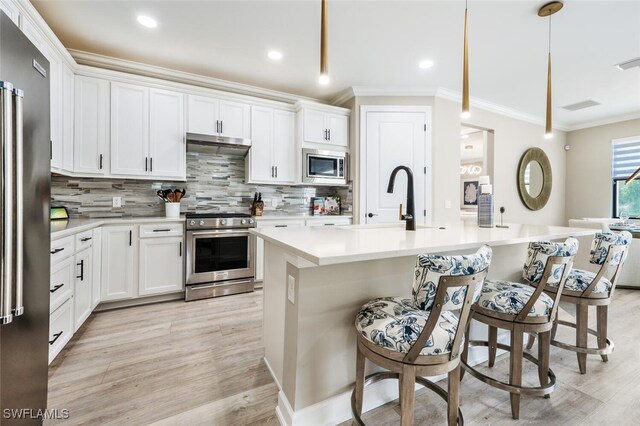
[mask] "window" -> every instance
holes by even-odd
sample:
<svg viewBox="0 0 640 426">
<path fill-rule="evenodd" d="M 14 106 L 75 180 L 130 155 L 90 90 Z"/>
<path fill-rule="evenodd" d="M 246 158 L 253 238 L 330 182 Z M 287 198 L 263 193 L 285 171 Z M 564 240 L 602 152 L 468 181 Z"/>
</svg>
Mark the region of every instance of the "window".
<svg viewBox="0 0 640 426">
<path fill-rule="evenodd" d="M 622 214 L 626 214 L 629 218 L 640 218 L 640 179 L 637 179 L 625 186 L 625 180 L 635 171 L 640 167 L 640 136 L 636 137 L 617 140 L 613 140 L 612 151 L 612 167 L 613 189 L 613 216 L 617 218 Z"/>
</svg>

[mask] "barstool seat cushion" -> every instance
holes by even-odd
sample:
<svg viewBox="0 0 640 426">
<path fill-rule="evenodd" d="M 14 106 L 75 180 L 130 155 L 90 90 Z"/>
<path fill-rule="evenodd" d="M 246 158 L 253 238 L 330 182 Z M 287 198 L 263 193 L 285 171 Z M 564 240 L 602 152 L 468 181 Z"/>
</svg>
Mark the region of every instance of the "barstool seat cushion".
<svg viewBox="0 0 640 426">
<path fill-rule="evenodd" d="M 580 269 L 572 269 L 565 283 L 564 289 L 575 291 L 584 291 L 593 281 L 596 276 L 596 273 Z M 612 286 L 610 280 L 605 277 L 602 277 L 594 288 L 593 293 L 608 293 Z M 553 287 L 558 287 L 557 283 L 549 283 Z"/>
<path fill-rule="evenodd" d="M 366 339 L 375 344 L 400 353 L 408 353 L 425 326 L 431 311 L 425 311 L 415 308 L 412 298 L 386 297 L 372 300 L 364 305 L 357 314 L 355 323 L 357 331 Z M 420 355 L 435 355 L 450 353 L 455 336 L 458 320 L 453 311 L 442 311 L 440 317 L 432 335 L 427 341 Z"/>
<path fill-rule="evenodd" d="M 481 295 L 478 304 L 480 307 L 500 313 L 512 315 L 517 315 L 529 301 L 535 290 L 535 288 L 528 285 L 501 280 L 485 280 Z M 544 316 L 549 315 L 553 305 L 553 299 L 545 293 L 541 293 L 537 301 L 532 307 L 528 315 L 535 316 Z"/>
</svg>

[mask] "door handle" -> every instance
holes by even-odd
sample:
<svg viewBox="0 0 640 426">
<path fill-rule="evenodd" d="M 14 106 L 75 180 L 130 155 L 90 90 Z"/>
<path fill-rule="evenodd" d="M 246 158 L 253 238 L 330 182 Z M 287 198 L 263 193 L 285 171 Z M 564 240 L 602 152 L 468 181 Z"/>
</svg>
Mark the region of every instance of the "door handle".
<svg viewBox="0 0 640 426">
<path fill-rule="evenodd" d="M 331 136 L 330 129 L 327 130 L 328 134 L 328 138 L 329 142 L 331 140 Z"/>
<path fill-rule="evenodd" d="M 129 246 L 132 246 L 132 230 L 130 230 L 129 233 Z"/>
<path fill-rule="evenodd" d="M 150 172 L 154 171 L 153 170 L 153 159 L 154 158 L 150 157 Z"/>
<path fill-rule="evenodd" d="M 23 149 L 23 100 L 24 94 L 22 90 L 14 89 L 14 94 L 13 99 L 15 103 L 14 111 L 15 157 L 16 164 L 14 168 L 15 174 L 16 219 L 15 276 L 15 307 L 13 311 L 13 316 L 19 316 L 24 313 L 23 292 L 23 254 L 24 242 L 23 221 L 24 213 L 23 166 L 24 162 Z"/>
<path fill-rule="evenodd" d="M 12 308 L 13 296 L 12 292 L 13 270 L 14 228 L 13 201 L 13 148 L 14 144 L 13 125 L 13 84 L 6 82 L 0 82 L 0 166 L 4 184 L 0 190 L 2 194 L 0 198 L 0 209 L 8 213 L 0 216 L 0 227 L 2 231 L 2 245 L 0 249 L 4 268 L 0 280 L 0 324 L 6 324 L 11 322 L 13 318 Z"/>
<path fill-rule="evenodd" d="M 149 171 L 148 170 L 148 157 L 145 157 L 145 172 Z"/>
<path fill-rule="evenodd" d="M 179 257 L 182 257 L 182 242 L 180 242 L 179 245 Z"/>
<path fill-rule="evenodd" d="M 51 289 L 50 288 L 50 293 L 54 293 L 58 290 L 64 286 L 64 284 L 59 284 L 53 287 L 55 288 Z"/>
<path fill-rule="evenodd" d="M 99 159 L 99 169 L 102 170 L 103 168 L 103 154 L 100 154 Z"/>
<path fill-rule="evenodd" d="M 275 166 L 275 178 L 279 177 L 278 176 L 278 168 L 279 167 Z"/>
<path fill-rule="evenodd" d="M 54 337 L 53 339 L 48 342 L 50 343 L 48 344 L 53 345 L 63 333 L 63 331 L 61 331 L 53 335 Z"/>
<path fill-rule="evenodd" d="M 375 217 L 373 216 L 378 216 L 378 214 L 370 213 L 369 213 L 366 215 L 370 218 Z"/>
<path fill-rule="evenodd" d="M 78 266 L 80 266 L 80 275 L 75 278 L 80 278 L 81 281 L 83 281 L 84 275 L 84 260 L 81 260 L 80 263 L 77 263 Z"/>
<path fill-rule="evenodd" d="M 220 124 L 220 132 L 222 135 L 223 131 L 223 122 L 221 119 Z"/>
<path fill-rule="evenodd" d="M 50 251 L 50 254 L 56 254 L 64 250 L 64 248 L 57 248 L 55 249 Z"/>
</svg>

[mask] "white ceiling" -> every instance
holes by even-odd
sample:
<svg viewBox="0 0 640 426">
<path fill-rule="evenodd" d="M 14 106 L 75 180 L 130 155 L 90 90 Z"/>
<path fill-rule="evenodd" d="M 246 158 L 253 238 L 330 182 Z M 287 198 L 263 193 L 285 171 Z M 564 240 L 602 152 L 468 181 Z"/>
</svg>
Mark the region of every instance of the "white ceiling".
<svg viewBox="0 0 640 426">
<path fill-rule="evenodd" d="M 318 85 L 320 0 L 274 1 L 97 1 L 41 0 L 32 2 L 66 47 L 170 68 L 325 100 L 330 100 L 350 86 L 377 86 L 405 88 L 443 88 L 459 91 L 461 86 L 463 1 L 379 1 L 329 0 L 329 68 L 332 83 L 328 87 Z M 640 56 L 640 1 L 603 1 L 567 0 L 564 9 L 553 17 L 553 83 L 555 124 L 569 126 L 615 116 L 640 112 L 640 67 L 621 72 L 612 65 Z M 537 16 L 537 10 L 545 1 L 473 1 L 469 1 L 470 83 L 471 96 L 539 117 L 544 116 L 546 75 L 547 21 Z M 565 111 L 559 107 L 592 98 L 602 105 L 575 112 Z M 146 29 L 136 22 L 137 14 L 146 14 L 158 20 L 157 29 Z M 285 56 L 280 62 L 272 62 L 266 56 L 268 49 L 279 49 Z M 419 70 L 417 62 L 428 57 L 436 63 L 430 70 Z"/>
</svg>

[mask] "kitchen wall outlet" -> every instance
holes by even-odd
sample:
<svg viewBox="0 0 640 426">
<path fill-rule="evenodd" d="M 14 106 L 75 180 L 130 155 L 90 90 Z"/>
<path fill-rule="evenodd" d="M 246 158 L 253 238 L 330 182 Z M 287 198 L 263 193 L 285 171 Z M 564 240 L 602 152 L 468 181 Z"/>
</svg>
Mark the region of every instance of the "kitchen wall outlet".
<svg viewBox="0 0 640 426">
<path fill-rule="evenodd" d="M 113 197 L 112 207 L 116 208 L 122 207 L 122 197 Z"/>
<path fill-rule="evenodd" d="M 452 207 L 451 200 L 445 200 L 445 203 L 444 204 L 446 209 L 450 209 Z"/>
<path fill-rule="evenodd" d="M 295 304 L 295 279 L 292 275 L 288 275 L 288 280 L 287 297 L 289 301 L 293 304 Z"/>
</svg>

